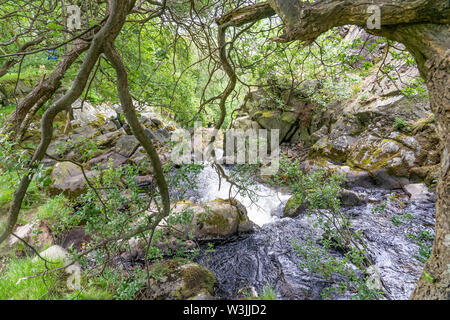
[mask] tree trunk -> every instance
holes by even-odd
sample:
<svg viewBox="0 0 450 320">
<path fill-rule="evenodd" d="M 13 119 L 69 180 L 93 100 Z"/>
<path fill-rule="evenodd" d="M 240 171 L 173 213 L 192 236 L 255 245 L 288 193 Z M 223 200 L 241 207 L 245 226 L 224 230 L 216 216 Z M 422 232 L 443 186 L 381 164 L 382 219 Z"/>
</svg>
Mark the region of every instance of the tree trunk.
<svg viewBox="0 0 450 320">
<path fill-rule="evenodd" d="M 423 273 L 411 297 L 413 299 L 450 299 L 450 176 L 449 172 L 450 162 L 449 154 L 450 150 L 450 137 L 449 133 L 450 115 L 450 94 L 448 89 L 450 85 L 449 75 L 450 69 L 450 7 L 447 0 L 398 0 L 394 6 L 391 0 L 376 0 L 369 2 L 362 0 L 316 0 L 313 4 L 306 1 L 290 0 L 269 0 L 268 3 L 283 20 L 285 24 L 285 34 L 276 39 L 280 41 L 300 40 L 310 44 L 321 34 L 331 28 L 348 24 L 359 25 L 371 33 L 383 36 L 389 39 L 403 43 L 415 58 L 422 76 L 426 81 L 430 96 L 430 104 L 436 120 L 437 130 L 442 146 L 440 176 L 437 191 L 438 199 L 436 205 L 436 235 L 431 255 L 425 265 Z M 368 30 L 367 23 L 370 14 L 368 10 L 368 5 L 376 5 L 381 11 L 381 29 Z"/>
<path fill-rule="evenodd" d="M 450 79 L 449 75 L 450 69 L 450 51 L 445 57 L 439 56 L 431 60 L 428 68 L 429 76 L 427 84 L 429 90 L 431 107 L 436 119 L 437 129 L 442 145 L 440 176 L 437 189 L 437 193 L 438 199 L 436 205 L 436 234 L 431 255 L 426 264 L 422 276 L 417 285 L 411 297 L 413 299 L 450 299 L 450 172 L 449 174 L 450 160 L 449 156 L 450 146 L 449 126 L 450 120 Z"/>
<path fill-rule="evenodd" d="M 436 205 L 436 234 L 431 255 L 425 265 L 423 273 L 410 299 L 450 299 L 450 175 L 449 171 L 450 165 L 450 91 L 450 28 L 446 25 L 441 26 L 428 24 L 400 27 L 395 30 L 391 31 L 391 38 L 397 41 L 401 41 L 415 57 L 422 75 L 426 81 L 430 97 L 430 104 L 436 120 L 437 132 L 441 141 L 441 157 L 440 178 L 438 183 L 437 192 L 438 199 Z"/>
<path fill-rule="evenodd" d="M 18 132 L 20 127 L 30 111 L 38 102 L 42 105 L 49 100 L 61 85 L 61 81 L 67 71 L 81 54 L 89 48 L 89 43 L 80 39 L 75 41 L 73 46 L 69 53 L 61 60 L 53 72 L 45 79 L 39 82 L 29 94 L 21 100 L 14 111 L 5 123 L 3 130 L 4 133 L 11 132 L 15 136 Z"/>
</svg>

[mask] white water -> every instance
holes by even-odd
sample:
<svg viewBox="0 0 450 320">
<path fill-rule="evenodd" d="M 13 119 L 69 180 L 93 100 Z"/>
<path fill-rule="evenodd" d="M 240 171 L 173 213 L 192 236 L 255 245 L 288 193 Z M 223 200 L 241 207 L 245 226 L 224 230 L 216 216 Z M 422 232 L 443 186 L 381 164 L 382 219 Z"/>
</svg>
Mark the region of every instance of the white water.
<svg viewBox="0 0 450 320">
<path fill-rule="evenodd" d="M 232 191 L 231 196 L 243 204 L 247 210 L 248 217 L 251 221 L 260 226 L 275 221 L 277 219 L 276 213 L 281 211 L 290 196 L 289 194 L 279 192 L 259 183 L 250 189 L 255 192 L 257 196 L 252 196 L 254 203 L 252 200 L 247 194 L 236 194 L 236 189 L 234 186 Z M 223 177 L 220 182 L 220 190 L 219 187 L 219 180 L 218 175 L 214 169 L 206 164 L 204 170 L 199 174 L 197 191 L 200 197 L 196 199 L 189 199 L 201 203 L 209 201 L 219 198 L 229 199 L 229 194 L 230 184 Z"/>
</svg>

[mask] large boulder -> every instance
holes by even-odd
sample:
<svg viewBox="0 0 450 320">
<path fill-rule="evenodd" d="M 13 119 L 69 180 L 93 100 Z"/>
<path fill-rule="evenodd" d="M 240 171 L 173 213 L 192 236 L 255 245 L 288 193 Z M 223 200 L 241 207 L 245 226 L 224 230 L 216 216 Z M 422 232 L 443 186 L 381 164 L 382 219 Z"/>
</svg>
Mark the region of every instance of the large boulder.
<svg viewBox="0 0 450 320">
<path fill-rule="evenodd" d="M 252 222 L 248 218 L 245 207 L 236 200 L 217 199 L 199 205 L 186 201 L 178 202 L 173 209 L 175 215 L 185 214 L 190 212 L 192 217 L 191 223 L 184 227 L 184 236 L 187 238 L 193 238 L 197 240 L 207 240 L 222 239 L 241 232 L 247 232 L 252 231 L 253 227 Z"/>
<path fill-rule="evenodd" d="M 160 276 L 156 278 L 150 278 L 149 285 L 144 290 L 143 295 L 145 299 L 154 300 L 172 300 L 201 299 L 206 300 L 213 299 L 214 294 L 217 283 L 217 279 L 211 271 L 200 265 L 195 263 L 184 263 L 180 260 L 166 260 L 153 264 L 150 268 L 151 273 L 159 274 Z"/>
<path fill-rule="evenodd" d="M 132 135 L 125 135 L 120 137 L 116 143 L 115 148 L 115 152 L 125 157 L 130 157 L 137 149 L 139 145 L 139 143 L 137 139 Z"/>
<path fill-rule="evenodd" d="M 410 198 L 411 201 L 419 200 L 423 201 L 428 199 L 430 195 L 427 186 L 423 183 L 420 183 L 416 184 L 410 184 L 403 186 L 403 188 Z"/>
<path fill-rule="evenodd" d="M 52 183 L 49 188 L 51 193 L 56 194 L 63 193 L 69 197 L 76 197 L 81 194 L 86 190 L 86 181 L 84 176 L 81 170 L 78 166 L 71 162 L 66 161 L 64 162 L 60 162 L 56 164 L 52 171 L 51 176 Z M 85 173 L 88 178 L 94 174 L 90 171 L 85 171 Z"/>
</svg>

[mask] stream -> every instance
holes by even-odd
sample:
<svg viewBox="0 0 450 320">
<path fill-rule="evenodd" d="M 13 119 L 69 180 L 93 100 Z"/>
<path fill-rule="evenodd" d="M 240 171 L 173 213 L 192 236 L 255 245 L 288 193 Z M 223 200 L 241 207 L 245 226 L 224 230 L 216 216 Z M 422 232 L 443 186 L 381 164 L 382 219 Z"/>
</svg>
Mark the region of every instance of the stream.
<svg viewBox="0 0 450 320">
<path fill-rule="evenodd" d="M 259 196 L 255 203 L 247 196 L 237 195 L 236 197 L 247 209 L 249 218 L 257 225 L 253 233 L 231 237 L 219 243 L 215 243 L 214 252 L 203 253 L 197 257 L 197 262 L 210 269 L 217 277 L 219 284 L 216 296 L 226 299 L 242 298 L 242 289 L 261 293 L 264 287 L 269 286 L 275 289 L 279 299 L 321 299 L 321 291 L 333 283 L 317 274 L 312 274 L 298 266 L 302 258 L 294 251 L 292 240 L 304 240 L 316 230 L 310 226 L 314 216 L 301 215 L 294 218 L 281 218 L 280 214 L 290 195 L 258 183 L 255 187 Z M 361 231 L 374 262 L 375 277 L 382 285 L 385 299 L 408 299 L 422 271 L 423 263 L 418 259 L 420 247 L 417 241 L 410 240 L 410 235 L 425 231 L 434 236 L 435 195 L 429 192 L 427 200 L 411 201 L 402 190 L 369 189 L 360 187 L 355 187 L 350 189 L 366 201 L 358 206 L 342 208 L 343 213 L 350 217 L 353 229 Z M 187 195 L 187 199 L 197 203 L 201 203 L 218 198 L 228 198 L 230 184 L 223 179 L 219 182 L 216 172 L 207 165 L 198 177 L 198 187 Z M 394 224 L 392 219 L 407 212 L 410 219 L 405 219 L 399 224 Z M 347 293 L 334 299 L 351 299 L 352 293 Z M 403 204 L 399 206 L 399 201 L 390 200 L 393 193 Z M 330 253 L 335 256 L 343 256 L 338 251 Z M 385 206 L 384 210 L 376 210 L 380 205 Z"/>
</svg>

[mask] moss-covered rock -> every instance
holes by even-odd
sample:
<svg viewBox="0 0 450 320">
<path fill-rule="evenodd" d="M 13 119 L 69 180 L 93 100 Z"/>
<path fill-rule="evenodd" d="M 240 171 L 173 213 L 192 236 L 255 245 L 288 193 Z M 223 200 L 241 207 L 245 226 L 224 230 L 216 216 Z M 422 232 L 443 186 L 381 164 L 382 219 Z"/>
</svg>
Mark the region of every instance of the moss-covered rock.
<svg viewBox="0 0 450 320">
<path fill-rule="evenodd" d="M 309 204 L 304 200 L 300 199 L 294 195 L 287 202 L 283 210 L 283 217 L 294 217 L 298 215 L 302 214 L 306 212 L 309 206 Z"/>
<path fill-rule="evenodd" d="M 236 200 L 220 199 L 216 199 L 200 205 L 187 201 L 181 201 L 176 203 L 172 211 L 174 215 L 191 215 L 190 222 L 184 225 L 176 225 L 177 230 L 184 230 L 183 235 L 184 239 L 208 240 L 221 239 L 242 232 L 249 232 L 253 230 L 253 224 L 248 218 L 245 207 Z"/>
<path fill-rule="evenodd" d="M 63 193 L 67 196 L 72 198 L 76 197 L 85 192 L 86 188 L 86 183 L 85 178 L 82 172 L 78 166 L 70 162 L 58 162 L 53 169 L 51 175 L 52 185 L 50 185 L 49 190 L 51 194 L 58 194 Z M 87 177 L 91 176 L 94 174 L 88 170 L 86 173 Z"/>
<path fill-rule="evenodd" d="M 206 268 L 198 264 L 190 262 L 186 263 L 185 261 L 178 259 L 166 260 L 158 262 L 150 266 L 150 272 L 152 276 L 150 280 L 150 286 L 146 286 L 144 295 L 146 299 L 157 300 L 182 300 L 193 299 L 201 295 L 208 297 L 214 297 L 217 280 L 214 274 Z"/>
</svg>

